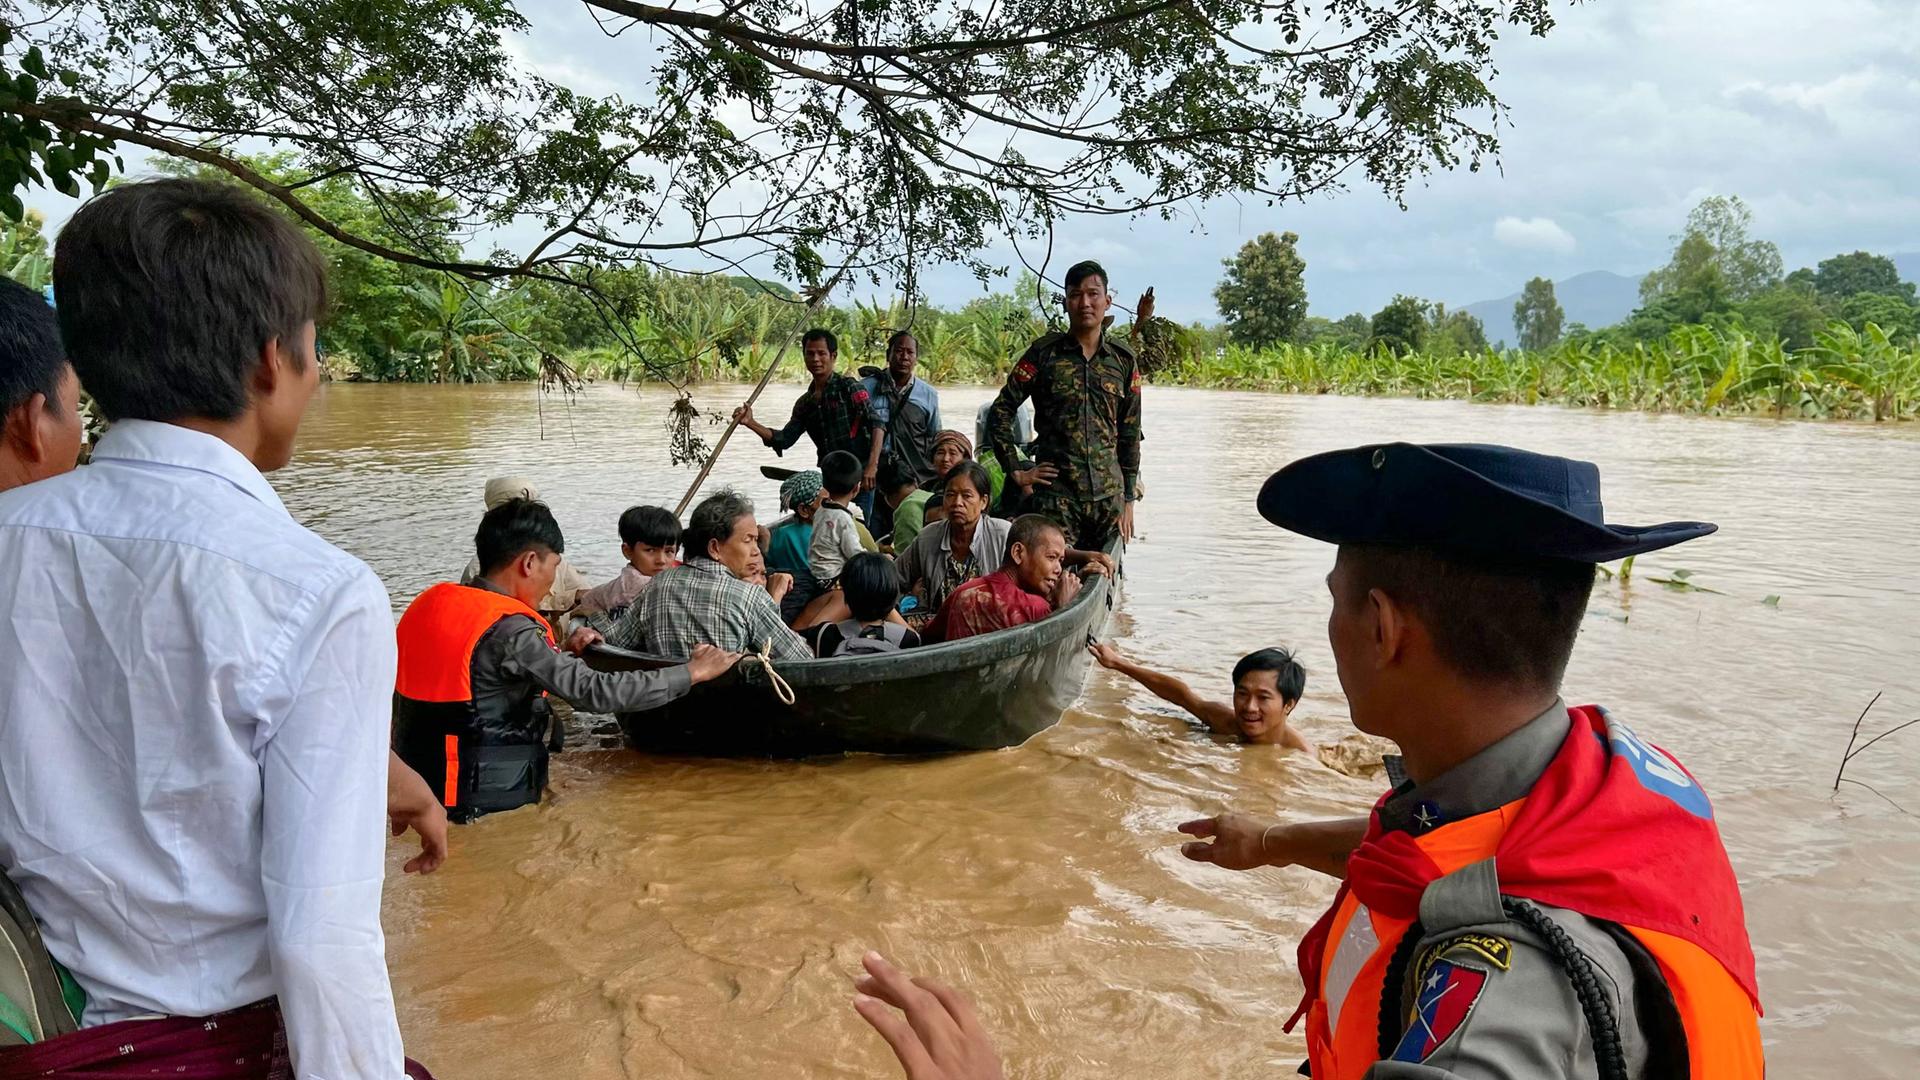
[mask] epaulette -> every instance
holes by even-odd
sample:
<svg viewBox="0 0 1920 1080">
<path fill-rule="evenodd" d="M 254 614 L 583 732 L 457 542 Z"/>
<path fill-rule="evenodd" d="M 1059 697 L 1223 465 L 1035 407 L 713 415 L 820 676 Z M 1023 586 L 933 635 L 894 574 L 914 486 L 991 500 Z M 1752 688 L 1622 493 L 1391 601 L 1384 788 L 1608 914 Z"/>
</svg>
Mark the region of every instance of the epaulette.
<svg viewBox="0 0 1920 1080">
<path fill-rule="evenodd" d="M 1104 341 L 1123 358 L 1129 361 L 1134 361 L 1137 355 L 1130 342 L 1124 338 L 1113 336 L 1107 336 Z"/>
</svg>

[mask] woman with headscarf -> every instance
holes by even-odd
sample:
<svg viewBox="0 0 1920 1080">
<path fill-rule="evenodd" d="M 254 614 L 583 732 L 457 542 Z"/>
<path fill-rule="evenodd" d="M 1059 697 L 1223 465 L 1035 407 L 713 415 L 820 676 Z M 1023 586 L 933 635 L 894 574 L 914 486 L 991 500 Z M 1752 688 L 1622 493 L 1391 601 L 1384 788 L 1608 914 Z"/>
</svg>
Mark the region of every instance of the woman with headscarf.
<svg viewBox="0 0 1920 1080">
<path fill-rule="evenodd" d="M 930 493 L 944 492 L 947 477 L 958 464 L 973 458 L 973 443 L 964 433 L 949 429 L 939 433 L 933 446 L 931 461 L 938 474 L 922 488 Z M 996 455 L 990 455 L 979 463 L 985 468 L 991 489 L 987 494 L 989 513 L 995 516 L 1010 518 L 1016 516 L 1020 510 L 1016 500 L 1003 502 L 1007 478 Z M 1015 473 L 1017 484 L 1046 484 L 1054 472 L 1051 466 Z M 901 546 L 896 538 L 896 551 Z"/>
</svg>

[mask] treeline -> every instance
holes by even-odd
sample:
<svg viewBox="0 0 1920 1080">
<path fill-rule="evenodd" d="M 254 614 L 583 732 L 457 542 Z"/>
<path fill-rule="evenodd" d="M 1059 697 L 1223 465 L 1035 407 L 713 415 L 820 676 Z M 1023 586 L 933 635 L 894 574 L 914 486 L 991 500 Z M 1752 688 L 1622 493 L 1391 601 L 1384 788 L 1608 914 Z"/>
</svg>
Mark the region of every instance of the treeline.
<svg viewBox="0 0 1920 1080">
<path fill-rule="evenodd" d="M 1642 306 L 1620 324 L 1596 330 L 1566 323 L 1548 280 L 1530 281 L 1513 316 L 1523 349 L 1494 350 L 1477 318 L 1418 298 L 1400 295 L 1378 312 L 1333 320 L 1307 315 L 1304 267 L 1292 233 L 1259 236 L 1229 261 L 1218 289 L 1221 323 L 1183 325 L 1158 317 L 1142 328 L 1146 372 L 1159 383 L 1330 393 L 1409 395 L 1647 409 L 1886 419 L 1912 418 L 1920 407 L 1920 313 L 1913 288 L 1885 257 L 1854 252 L 1784 275 L 1777 247 L 1748 237 L 1750 214 L 1737 198 L 1713 198 L 1694 209 L 1668 263 L 1644 279 Z M 442 382 L 533 380 L 560 370 L 611 381 L 667 379 L 677 383 L 758 377 L 802 319 L 803 301 L 784 287 L 744 277 L 699 276 L 636 268 L 594 270 L 592 295 L 568 284 L 538 281 L 501 288 L 395 262 L 314 233 L 331 266 L 333 310 L 321 333 L 327 373 L 337 380 Z M 846 364 L 879 363 L 890 332 L 909 326 L 918 338 L 923 374 L 940 383 L 993 383 L 1059 312 L 1058 301 L 1026 274 L 1012 288 L 951 309 L 858 303 L 828 307 L 803 321 L 837 331 Z M 450 259 L 462 254 L 442 205 L 370 200 L 349 180 L 325 178 L 305 185 L 306 198 L 367 234 Z M 43 221 L 31 214 L 0 233 L 0 270 L 38 289 L 51 279 Z M 286 182 L 304 181 L 282 158 L 265 157 L 252 164 Z"/>
<path fill-rule="evenodd" d="M 1920 328 L 1915 284 L 1903 281 L 1892 259 L 1861 251 L 1836 256 L 1786 274 L 1777 245 L 1750 237 L 1752 214 L 1739 197 L 1707 197 L 1692 210 L 1667 262 L 1641 282 L 1641 306 L 1616 325 L 1597 329 L 1566 322 L 1550 281 L 1540 277 L 1528 282 L 1512 316 L 1520 350 L 1541 351 L 1566 341 L 1623 349 L 1662 342 L 1682 327 L 1703 327 L 1721 335 L 1782 344 L 1787 350 L 1811 350 L 1825 334 L 1843 325 L 1860 335 L 1877 326 L 1894 342 L 1911 342 Z M 1255 347 L 1324 346 L 1368 353 L 1382 346 L 1396 353 L 1427 353 L 1446 356 L 1483 352 L 1489 345 L 1483 324 L 1471 314 L 1402 294 L 1371 316 L 1359 312 L 1334 321 L 1308 315 L 1303 261 L 1296 251 L 1296 233 L 1258 236 L 1225 263 L 1224 278 L 1215 291 L 1226 343 Z"/>
</svg>

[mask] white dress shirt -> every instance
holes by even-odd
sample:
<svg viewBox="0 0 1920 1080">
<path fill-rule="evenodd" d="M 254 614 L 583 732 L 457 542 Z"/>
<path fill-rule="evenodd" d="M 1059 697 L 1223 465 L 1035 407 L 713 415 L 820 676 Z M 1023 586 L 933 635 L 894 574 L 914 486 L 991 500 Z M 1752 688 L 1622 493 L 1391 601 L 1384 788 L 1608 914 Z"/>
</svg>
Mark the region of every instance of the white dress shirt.
<svg viewBox="0 0 1920 1080">
<path fill-rule="evenodd" d="M 404 1069 L 380 926 L 388 743 L 396 651 L 388 594 L 370 569 L 293 521 L 264 476 L 223 440 L 172 425 L 125 420 L 101 439 L 89 467 L 0 494 L 0 861 L 40 921 L 48 948 L 88 994 L 85 1027 L 153 1014 L 204 1016 L 278 995 L 298 1077 L 398 1079 Z"/>
</svg>

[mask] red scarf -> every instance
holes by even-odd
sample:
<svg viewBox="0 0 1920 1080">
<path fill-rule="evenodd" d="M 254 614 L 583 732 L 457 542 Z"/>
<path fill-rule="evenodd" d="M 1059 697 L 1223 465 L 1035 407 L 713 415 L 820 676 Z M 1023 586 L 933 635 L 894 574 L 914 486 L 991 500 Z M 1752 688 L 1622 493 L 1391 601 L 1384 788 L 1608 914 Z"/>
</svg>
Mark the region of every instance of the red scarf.
<svg viewBox="0 0 1920 1080">
<path fill-rule="evenodd" d="M 1571 726 L 1565 742 L 1529 795 L 1495 851 L 1501 892 L 1599 919 L 1665 933 L 1696 944 L 1724 966 L 1758 1007 L 1757 980 L 1737 882 L 1703 790 L 1671 755 L 1643 741 L 1597 706 L 1570 707 Z M 1369 908 L 1396 919 L 1416 919 L 1424 890 L 1442 873 L 1407 832 L 1382 830 L 1377 803 L 1365 839 L 1349 858 L 1347 878 L 1333 904 L 1302 940 L 1297 957 L 1307 993 L 1288 1030 L 1320 994 L 1320 969 L 1334 914 L 1349 889 Z"/>
</svg>

